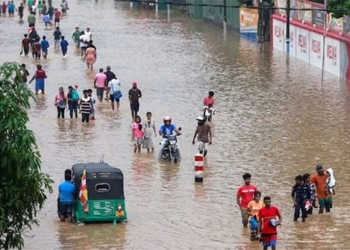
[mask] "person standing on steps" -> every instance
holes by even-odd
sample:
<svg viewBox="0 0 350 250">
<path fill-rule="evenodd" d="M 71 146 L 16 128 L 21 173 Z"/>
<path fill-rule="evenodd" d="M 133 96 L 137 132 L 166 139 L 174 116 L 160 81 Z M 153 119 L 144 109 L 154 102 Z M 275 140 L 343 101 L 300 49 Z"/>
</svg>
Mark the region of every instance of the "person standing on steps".
<svg viewBox="0 0 350 250">
<path fill-rule="evenodd" d="M 251 174 L 247 173 L 246 172 L 243 176 L 244 184 L 239 187 L 237 191 L 237 194 L 236 201 L 241 211 L 242 221 L 244 227 L 247 227 L 248 223 L 248 218 L 247 207 L 250 201 L 253 200 L 255 191 L 258 191 L 256 186 L 252 184 L 251 183 Z"/>
<path fill-rule="evenodd" d="M 139 99 L 140 98 L 142 97 L 142 93 L 140 89 L 138 89 L 137 84 L 137 82 L 133 82 L 132 84 L 132 88 L 129 91 L 129 97 L 131 112 L 132 118 L 134 122 L 136 116 L 137 116 L 139 109 L 140 106 Z"/>
</svg>

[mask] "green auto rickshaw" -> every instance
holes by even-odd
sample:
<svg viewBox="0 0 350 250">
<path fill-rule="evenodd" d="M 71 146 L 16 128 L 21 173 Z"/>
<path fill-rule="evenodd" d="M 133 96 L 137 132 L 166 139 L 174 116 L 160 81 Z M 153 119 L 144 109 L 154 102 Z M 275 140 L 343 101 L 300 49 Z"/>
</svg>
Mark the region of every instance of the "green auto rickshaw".
<svg viewBox="0 0 350 250">
<path fill-rule="evenodd" d="M 113 167 L 105 163 L 79 163 L 72 166 L 72 181 L 76 187 L 76 191 L 73 208 L 73 217 L 78 222 L 100 222 L 104 221 L 123 222 L 127 221 L 127 216 L 125 204 L 123 174 L 121 170 Z"/>
</svg>

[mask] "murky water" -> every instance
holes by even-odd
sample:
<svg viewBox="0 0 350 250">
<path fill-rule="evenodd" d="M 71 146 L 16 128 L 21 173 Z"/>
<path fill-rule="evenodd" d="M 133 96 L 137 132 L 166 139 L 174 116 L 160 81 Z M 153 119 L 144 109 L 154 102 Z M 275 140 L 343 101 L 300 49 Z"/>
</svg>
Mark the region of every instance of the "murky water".
<svg viewBox="0 0 350 250">
<path fill-rule="evenodd" d="M 60 26 L 69 39 L 76 26 L 83 28 L 90 27 L 97 47 L 98 57 L 94 72 L 89 72 L 71 43 L 68 59 L 63 60 L 59 52 L 50 47 L 49 60 L 41 62 L 48 75 L 46 96 L 40 96 L 30 111 L 30 128 L 34 130 L 42 156 L 42 167 L 57 183 L 63 178 L 63 170 L 80 161 L 98 161 L 103 154 L 106 162 L 123 170 L 125 177 L 125 191 L 129 222 L 123 225 L 101 224 L 79 226 L 58 222 L 56 211 L 57 187 L 39 215 L 41 225 L 28 232 L 25 238 L 26 249 L 76 249 L 260 249 L 259 243 L 249 241 L 249 232 L 240 225 L 240 213 L 235 203 L 235 193 L 242 181 L 241 175 L 248 170 L 253 176 L 253 181 L 265 195 L 270 195 L 283 214 L 284 222 L 279 231 L 279 249 L 346 249 L 350 236 L 345 229 L 350 220 L 346 190 L 350 187 L 348 165 L 350 125 L 350 92 L 347 84 L 326 73 L 324 82 L 321 82 L 321 71 L 293 58 L 286 64 L 287 59 L 284 55 L 241 39 L 235 34 L 223 35 L 222 30 L 188 20 L 181 14 L 172 14 L 169 22 L 166 13 L 155 14 L 152 10 L 130 9 L 127 3 L 107 1 L 69 1 L 71 10 Z M 57 121 L 54 97 L 59 87 L 77 83 L 80 90 L 93 87 L 93 78 L 98 68 L 110 65 L 122 83 L 122 90 L 125 94 L 131 86 L 131 82 L 137 80 L 142 91 L 141 112 L 143 118 L 147 111 L 152 111 L 159 126 L 164 115 L 171 115 L 175 124 L 183 128 L 183 136 L 179 138 L 183 160 L 177 165 L 158 163 L 155 154 L 133 154 L 130 139 L 130 114 L 126 97 L 122 99 L 120 113 L 113 113 L 107 103 L 97 104 L 97 120 L 86 125 L 77 120 Z M 293 223 L 290 191 L 295 175 L 308 172 L 313 173 L 315 164 L 320 161 L 333 168 L 338 182 L 334 208 L 330 214 L 314 215 L 303 223 Z M 213 123 L 214 137 L 205 166 L 205 180 L 201 186 L 194 183 L 193 158 L 197 148 L 191 142 L 196 123 L 195 117 L 200 114 L 202 99 L 209 89 L 215 91 L 217 113 Z M 25 32 L 28 23 L 20 24 L 17 19 L 0 17 L 0 62 L 15 61 L 26 63 L 32 74 L 36 64 L 32 59 L 19 57 L 21 35 Z M 40 20 L 37 25 L 40 35 L 46 35 L 52 44 L 52 30 L 45 30 Z"/>
</svg>

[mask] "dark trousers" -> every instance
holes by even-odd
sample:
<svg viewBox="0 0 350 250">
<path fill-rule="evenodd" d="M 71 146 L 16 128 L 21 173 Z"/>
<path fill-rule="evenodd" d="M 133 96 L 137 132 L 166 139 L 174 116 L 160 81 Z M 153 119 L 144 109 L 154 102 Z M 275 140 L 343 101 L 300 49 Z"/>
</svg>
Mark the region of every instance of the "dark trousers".
<svg viewBox="0 0 350 250">
<path fill-rule="evenodd" d="M 82 113 L 82 122 L 90 123 L 89 122 L 89 120 L 90 114 L 84 113 Z"/>
<path fill-rule="evenodd" d="M 65 108 L 63 108 L 57 107 L 57 118 L 61 118 L 60 117 L 64 118 L 64 114 Z"/>
<path fill-rule="evenodd" d="M 29 51 L 29 47 L 23 47 L 24 53 L 26 56 L 28 55 Z"/>
<path fill-rule="evenodd" d="M 302 218 L 306 218 L 307 216 L 307 210 L 305 208 L 305 203 L 304 205 L 303 201 L 299 202 L 298 203 L 295 207 L 294 214 L 294 219 L 298 219 L 300 216 L 300 211 L 301 209 Z"/>
<path fill-rule="evenodd" d="M 77 109 L 77 104 L 78 106 L 77 102 L 74 102 L 69 104 L 70 117 L 73 118 L 73 113 L 75 114 L 75 118 L 77 118 L 78 114 Z"/>
</svg>

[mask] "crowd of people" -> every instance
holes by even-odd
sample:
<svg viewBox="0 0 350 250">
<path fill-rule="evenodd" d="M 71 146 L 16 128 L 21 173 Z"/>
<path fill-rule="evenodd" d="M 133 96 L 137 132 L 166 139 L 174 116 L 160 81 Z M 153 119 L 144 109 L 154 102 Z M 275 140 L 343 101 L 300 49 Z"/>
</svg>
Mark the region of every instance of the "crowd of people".
<svg viewBox="0 0 350 250">
<path fill-rule="evenodd" d="M 251 232 L 250 235 L 251 240 L 261 240 L 264 250 L 271 246 L 273 250 L 276 249 L 277 237 L 277 226 L 281 225 L 282 217 L 278 207 L 271 205 L 271 197 L 265 196 L 261 202 L 261 193 L 255 185 L 251 184 L 251 174 L 245 173 L 243 176 L 244 184 L 238 188 L 237 193 L 236 200 L 241 212 L 242 221 L 243 227 L 250 227 Z M 313 208 L 318 208 L 318 213 L 330 212 L 333 205 L 332 199 L 335 194 L 334 186 L 336 182 L 334 177 L 333 170 L 329 167 L 325 172 L 322 164 L 316 165 L 316 173 L 312 177 L 309 173 L 295 176 L 295 185 L 293 185 L 291 195 L 293 203 L 294 212 L 293 221 L 297 222 L 301 214 L 302 222 L 306 222 L 306 218 L 313 213 Z"/>
</svg>

